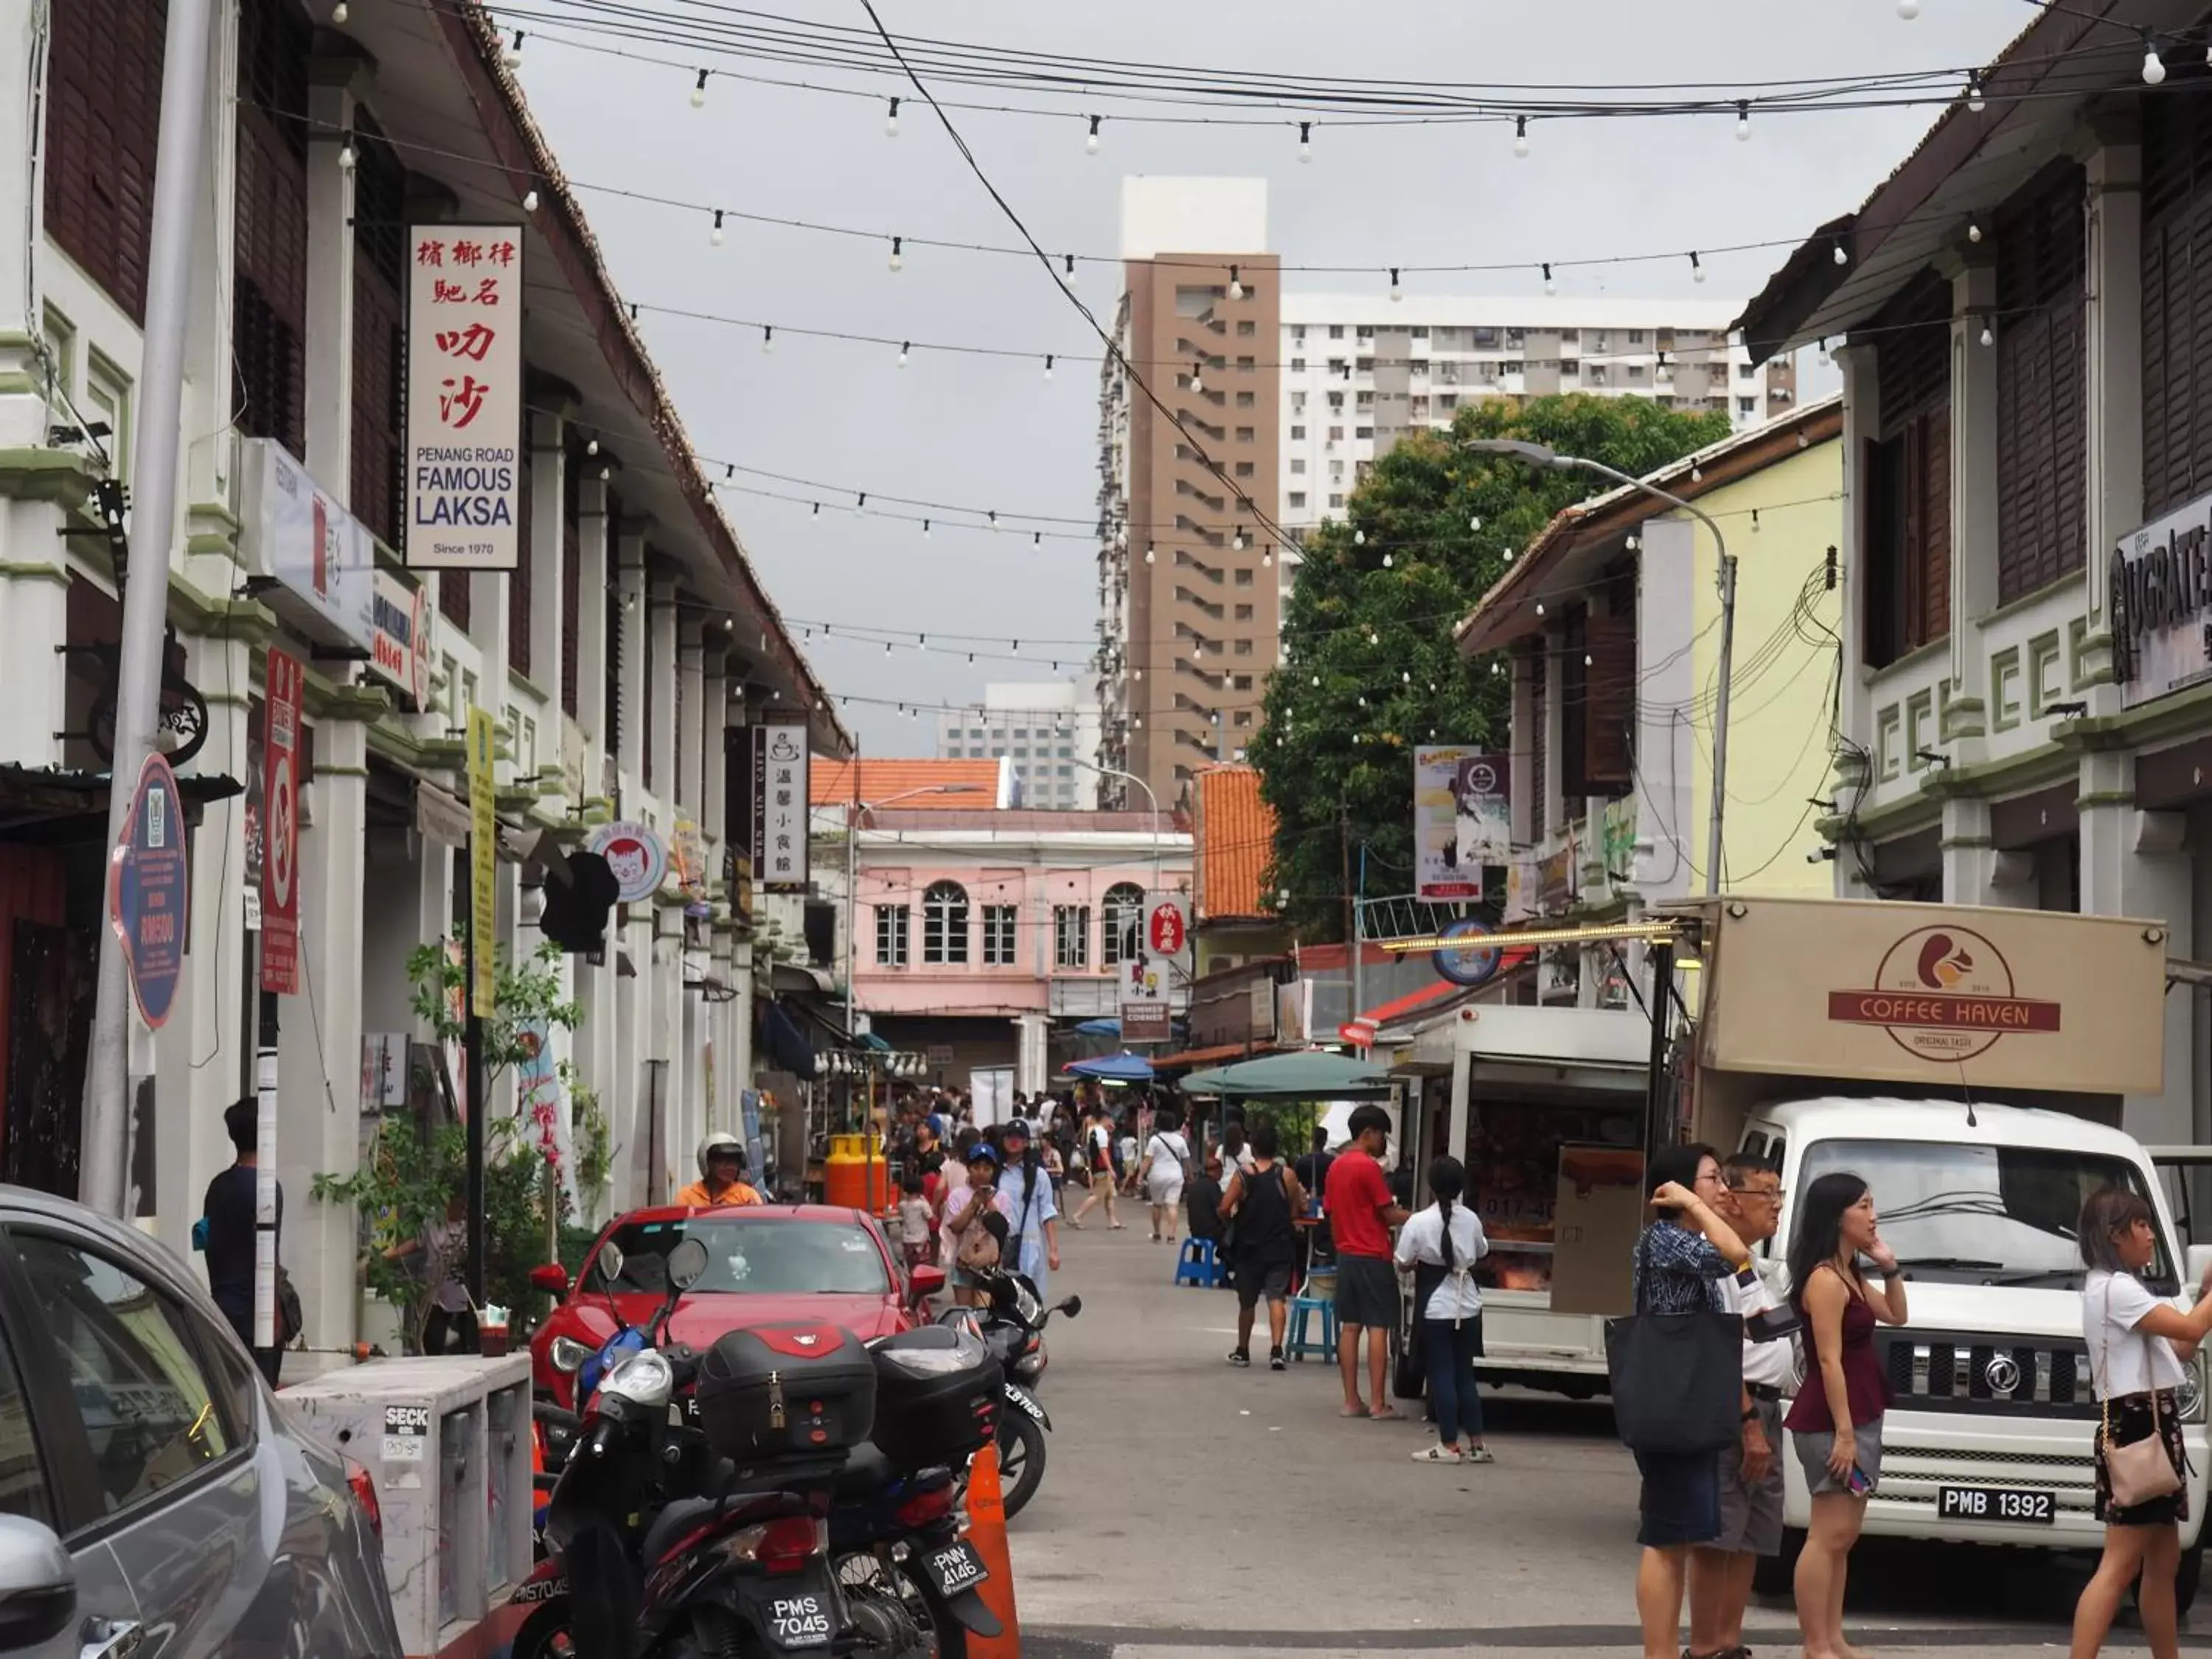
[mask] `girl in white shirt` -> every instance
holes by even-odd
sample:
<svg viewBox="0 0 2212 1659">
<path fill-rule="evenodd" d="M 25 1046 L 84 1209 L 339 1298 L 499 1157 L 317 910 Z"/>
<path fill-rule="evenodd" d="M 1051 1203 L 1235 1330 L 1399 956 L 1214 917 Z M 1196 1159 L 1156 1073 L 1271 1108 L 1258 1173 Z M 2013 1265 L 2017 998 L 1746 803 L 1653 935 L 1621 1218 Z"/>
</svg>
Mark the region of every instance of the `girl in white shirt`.
<svg viewBox="0 0 2212 1659">
<path fill-rule="evenodd" d="M 1170 1107 L 1159 1112 L 1153 1132 L 1146 1142 L 1136 1177 L 1150 1204 L 1152 1239 L 1176 1243 L 1182 1191 L 1190 1153 L 1188 1143 L 1180 1132 L 1181 1115 Z"/>
<path fill-rule="evenodd" d="M 2175 1579 L 2179 1559 L 2179 1522 L 2187 1515 L 2187 1489 L 2123 1508 L 2114 1504 L 2106 1461 L 2106 1418 L 2112 1443 L 2124 1447 L 2156 1435 L 2178 1468 L 2185 1468 L 2177 1391 L 2186 1377 L 2185 1367 L 2212 1328 L 2212 1296 L 2204 1296 L 2187 1315 L 2155 1296 L 2140 1279 L 2159 1256 L 2158 1226 L 2150 1205 L 2133 1191 L 2107 1185 L 2084 1203 L 2077 1227 L 2078 1247 L 2089 1270 L 2081 1290 L 2083 1332 L 2097 1395 L 2104 1407 L 2095 1439 L 2096 1515 L 2106 1526 L 2102 1560 L 2076 1602 L 2070 1659 L 2094 1659 L 2130 1585 L 2140 1577 L 2136 1603 L 2153 1659 L 2176 1659 L 2178 1650 Z"/>
<path fill-rule="evenodd" d="M 1395 1250 L 1397 1265 L 1413 1269 L 1422 1346 L 1438 1441 L 1413 1455 L 1417 1462 L 1486 1463 L 1495 1461 L 1484 1443 L 1481 1410 L 1473 1362 L 1481 1352 L 1480 1291 L 1472 1276 L 1472 1266 L 1489 1251 L 1479 1218 L 1462 1203 L 1467 1178 L 1459 1159 L 1443 1156 L 1432 1162 L 1427 1176 L 1435 1203 L 1410 1218 L 1401 1231 Z"/>
</svg>

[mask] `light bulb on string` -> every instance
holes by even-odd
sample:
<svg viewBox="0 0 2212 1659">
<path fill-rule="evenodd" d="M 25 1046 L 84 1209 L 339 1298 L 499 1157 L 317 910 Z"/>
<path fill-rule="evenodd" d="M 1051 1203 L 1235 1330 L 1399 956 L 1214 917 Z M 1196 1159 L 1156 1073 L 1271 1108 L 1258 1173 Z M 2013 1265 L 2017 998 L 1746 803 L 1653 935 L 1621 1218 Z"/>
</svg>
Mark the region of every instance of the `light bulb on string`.
<svg viewBox="0 0 2212 1659">
<path fill-rule="evenodd" d="M 1526 159 L 1531 151 L 1527 132 L 1528 118 L 1524 115 L 1516 116 L 1515 134 L 1512 148 L 1514 155 L 1520 159 Z"/>
<path fill-rule="evenodd" d="M 865 516 L 867 496 L 866 492 L 858 492 L 852 511 L 854 517 Z M 816 509 L 818 513 L 818 503 Z"/>
<path fill-rule="evenodd" d="M 1983 240 L 1983 232 L 1978 222 L 1970 222 L 1966 232 L 1968 241 L 1978 244 Z"/>
<path fill-rule="evenodd" d="M 925 516 L 921 522 L 921 532 L 924 538 L 928 538 L 931 534 L 931 529 L 932 520 Z"/>
<path fill-rule="evenodd" d="M 1546 607 L 1540 600 L 1534 605 L 1534 611 L 1536 616 L 1540 618 L 1546 615 Z"/>
<path fill-rule="evenodd" d="M 521 200 L 521 205 L 525 212 L 533 213 L 538 210 L 540 198 L 535 188 L 526 191 Z"/>
<path fill-rule="evenodd" d="M 706 100 L 706 91 L 708 72 L 706 69 L 700 69 L 697 72 L 695 85 L 690 94 L 690 105 L 696 109 L 702 107 Z"/>
<path fill-rule="evenodd" d="M 887 113 L 884 129 L 886 137 L 895 139 L 900 133 L 899 113 L 901 100 L 894 95 L 889 99 Z"/>
<path fill-rule="evenodd" d="M 891 246 L 888 261 L 888 268 L 895 273 L 903 270 L 902 237 L 895 235 L 890 239 Z"/>
<path fill-rule="evenodd" d="M 1543 292 L 1547 296 L 1557 295 L 1557 285 L 1553 274 L 1553 266 L 1547 262 L 1541 265 Z"/>
<path fill-rule="evenodd" d="M 1583 660 L 1586 667 L 1594 666 L 1594 656 L 1586 651 Z"/>
<path fill-rule="evenodd" d="M 1692 270 L 1693 281 L 1701 283 L 1706 280 L 1706 273 L 1698 252 L 1692 250 L 1688 256 Z"/>
<path fill-rule="evenodd" d="M 1403 290 L 1400 277 L 1400 268 L 1392 267 L 1389 271 L 1390 277 L 1389 296 L 1392 302 L 1401 302 L 1403 298 Z"/>
<path fill-rule="evenodd" d="M 1052 380 L 1054 362 L 1054 356 L 1048 353 L 1044 357 L 1043 370 L 1043 379 L 1048 382 Z"/>
<path fill-rule="evenodd" d="M 1748 116 L 1748 100 L 1739 100 L 1737 105 L 1738 120 L 1735 129 L 1735 136 L 1738 142 L 1747 142 L 1752 136 Z"/>
<path fill-rule="evenodd" d="M 1382 556 L 1381 562 L 1383 568 L 1392 568 L 1394 562 L 1393 555 L 1386 551 Z"/>
<path fill-rule="evenodd" d="M 717 208 L 714 213 L 712 228 L 710 231 L 710 245 L 717 246 L 723 246 L 726 239 L 724 226 L 725 211 Z"/>
<path fill-rule="evenodd" d="M 2166 77 L 2166 70 L 2159 54 L 2156 38 L 2147 32 L 2143 36 L 2145 54 L 2141 70 L 2142 79 L 2144 84 L 2154 87 L 2162 84 Z"/>
<path fill-rule="evenodd" d="M 1262 561 L 1263 568 L 1272 568 L 1273 562 L 1273 550 L 1271 544 L 1263 553 Z"/>
<path fill-rule="evenodd" d="M 599 453 L 600 446 L 598 439 L 594 436 L 587 441 L 585 448 L 586 455 L 595 457 Z"/>
<path fill-rule="evenodd" d="M 1245 542 L 1241 526 L 1233 533 L 1231 544 L 1232 550 L 1239 552 L 1244 550 Z"/>
<path fill-rule="evenodd" d="M 1482 520 L 1480 515 L 1474 515 L 1469 519 L 1469 530 L 1474 532 L 1480 532 L 1482 528 Z"/>
<path fill-rule="evenodd" d="M 1753 533 L 1758 533 L 1760 529 L 1760 523 L 1759 509 L 1753 508 L 1750 514 L 1751 521 L 1751 529 Z"/>
<path fill-rule="evenodd" d="M 502 56 L 502 61 L 506 68 L 511 70 L 519 68 L 522 59 L 523 43 L 525 37 L 524 31 L 518 29 L 514 32 L 511 42 Z"/>
<path fill-rule="evenodd" d="M 987 512 L 988 526 L 995 532 L 1000 527 L 997 515 L 994 509 Z"/>
<path fill-rule="evenodd" d="M 1227 298 L 1233 301 L 1242 301 L 1245 296 L 1246 291 L 1241 282 L 1240 267 L 1233 263 L 1229 269 L 1230 280 L 1227 291 Z"/>
<path fill-rule="evenodd" d="M 1189 390 L 1194 393 L 1203 393 L 1202 365 L 1194 363 L 1190 378 Z"/>
<path fill-rule="evenodd" d="M 1969 74 L 1966 93 L 1966 103 L 1970 112 L 1977 113 L 1982 112 L 1987 107 L 1980 74 L 1977 71 Z"/>
<path fill-rule="evenodd" d="M 1299 125 L 1299 135 L 1296 158 L 1301 163 L 1310 163 L 1312 158 L 1310 141 L 1310 130 L 1313 124 L 1310 121 L 1300 121 Z"/>
<path fill-rule="evenodd" d="M 1980 344 L 1985 347 L 1991 346 L 1996 343 L 1992 327 L 1985 321 L 1983 325 L 1978 337 Z"/>
<path fill-rule="evenodd" d="M 1910 21 L 1917 18 L 1920 10 L 1919 0 L 1898 0 L 1897 13 L 1900 19 Z"/>
<path fill-rule="evenodd" d="M 1833 246 L 1832 257 L 1833 264 L 1840 267 L 1849 264 L 1849 255 L 1841 240 L 1838 240 Z"/>
<path fill-rule="evenodd" d="M 1085 147 L 1087 154 L 1095 155 L 1099 153 L 1102 143 L 1100 131 L 1102 118 L 1095 113 L 1089 117 L 1089 128 Z"/>
<path fill-rule="evenodd" d="M 1149 566 L 1156 563 L 1156 550 L 1153 545 L 1148 544 L 1145 555 L 1145 562 Z"/>
<path fill-rule="evenodd" d="M 343 27 L 349 19 L 349 9 L 345 0 L 337 0 L 337 3 L 333 6 L 331 14 L 331 21 L 334 27 Z"/>
<path fill-rule="evenodd" d="M 774 332 L 772 325 L 763 325 L 762 350 L 764 354 L 772 354 L 774 350 Z"/>
<path fill-rule="evenodd" d="M 1063 257 L 1065 261 L 1063 280 L 1064 285 L 1072 289 L 1075 286 L 1076 279 L 1075 257 L 1071 253 Z"/>
<path fill-rule="evenodd" d="M 908 366 L 911 342 L 902 342 L 896 360 L 896 366 L 902 370 Z"/>
<path fill-rule="evenodd" d="M 1640 537 L 1632 532 L 1626 538 L 1625 544 L 1627 550 L 1635 551 L 1640 547 Z"/>
<path fill-rule="evenodd" d="M 356 168 L 356 156 L 352 132 L 349 131 L 343 134 L 337 156 L 337 164 L 342 171 L 350 173 Z"/>
<path fill-rule="evenodd" d="M 1364 546 L 1366 540 L 1364 529 L 1356 529 L 1354 534 L 1354 545 Z"/>
</svg>

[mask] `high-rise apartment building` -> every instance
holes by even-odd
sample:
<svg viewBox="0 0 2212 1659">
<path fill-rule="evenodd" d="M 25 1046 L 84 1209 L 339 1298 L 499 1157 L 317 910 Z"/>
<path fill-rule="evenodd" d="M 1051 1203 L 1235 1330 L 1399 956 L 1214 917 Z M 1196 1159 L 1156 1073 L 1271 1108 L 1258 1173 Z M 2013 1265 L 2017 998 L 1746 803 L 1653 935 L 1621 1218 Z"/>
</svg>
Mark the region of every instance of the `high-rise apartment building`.
<svg viewBox="0 0 2212 1659">
<path fill-rule="evenodd" d="M 1198 768 L 1241 757 L 1257 726 L 1265 677 L 1275 659 L 1279 620 L 1276 538 L 1268 524 L 1279 509 L 1281 292 L 1267 240 L 1263 179 L 1131 178 L 1123 181 L 1121 236 L 1125 281 L 1115 324 L 1122 361 L 1110 357 L 1103 371 L 1100 419 L 1099 763 L 1142 777 L 1164 807 L 1180 799 Z"/>
<path fill-rule="evenodd" d="M 1017 805 L 1031 809 L 1075 810 L 1094 807 L 1101 779 L 1092 764 L 1100 744 L 1099 708 L 1095 697 L 1071 682 L 1052 681 L 1035 683 L 988 683 L 982 704 L 940 714 L 937 751 L 940 759 L 1005 759 L 1018 787 Z"/>
<path fill-rule="evenodd" d="M 1650 398 L 1665 408 L 1725 411 L 1741 429 L 1796 408 L 1796 368 L 1786 359 L 1759 367 L 1727 332 L 1736 303 L 1588 297 L 1480 297 L 1291 293 L 1283 296 L 1280 333 L 1281 525 L 1293 531 L 1344 515 L 1349 495 L 1373 462 L 1408 431 L 1449 428 L 1459 409 L 1486 399 L 1532 398 L 1570 392 Z"/>
</svg>

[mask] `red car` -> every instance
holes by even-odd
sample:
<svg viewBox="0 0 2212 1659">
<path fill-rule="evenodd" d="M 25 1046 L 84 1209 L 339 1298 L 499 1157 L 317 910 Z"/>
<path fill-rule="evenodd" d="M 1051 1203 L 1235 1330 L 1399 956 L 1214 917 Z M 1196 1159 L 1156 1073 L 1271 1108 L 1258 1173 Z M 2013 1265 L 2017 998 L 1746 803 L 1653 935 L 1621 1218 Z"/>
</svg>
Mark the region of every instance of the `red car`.
<svg viewBox="0 0 2212 1659">
<path fill-rule="evenodd" d="M 535 1387 L 572 1410 L 577 1370 L 618 1329 L 612 1309 L 630 1326 L 641 1327 L 658 1314 L 666 1292 L 665 1260 L 678 1242 L 696 1237 L 708 1246 L 709 1264 L 705 1276 L 678 1301 L 669 1324 L 668 1339 L 703 1351 L 732 1329 L 781 1321 L 816 1321 L 842 1325 L 865 1340 L 907 1330 L 927 1321 L 922 1300 L 944 1286 L 942 1271 L 925 1266 L 908 1275 L 879 1224 L 860 1210 L 823 1206 L 758 1206 L 697 1211 L 672 1207 L 640 1209 L 617 1218 L 594 1243 L 573 1287 L 557 1265 L 536 1269 L 532 1281 L 561 1301 L 531 1339 Z M 620 1246 L 621 1272 L 608 1279 L 601 1256 L 610 1241 Z"/>
</svg>

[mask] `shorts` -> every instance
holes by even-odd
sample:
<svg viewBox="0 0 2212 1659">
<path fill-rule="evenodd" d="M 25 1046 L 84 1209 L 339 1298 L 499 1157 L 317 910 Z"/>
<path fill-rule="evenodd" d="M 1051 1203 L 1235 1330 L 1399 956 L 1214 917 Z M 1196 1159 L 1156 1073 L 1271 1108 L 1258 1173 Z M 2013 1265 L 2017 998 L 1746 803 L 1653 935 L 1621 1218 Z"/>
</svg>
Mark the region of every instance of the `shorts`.
<svg viewBox="0 0 2212 1659">
<path fill-rule="evenodd" d="M 1663 1548 L 1711 1543 L 1721 1533 L 1717 1453 L 1634 1453 L 1642 1480 L 1638 1543 L 1649 1547 Z"/>
<path fill-rule="evenodd" d="M 1790 1438 L 1812 1496 L 1845 1492 L 1846 1487 L 1835 1480 L 1826 1465 L 1836 1438 L 1833 1431 L 1791 1431 Z M 1854 1435 L 1856 1467 L 1870 1483 L 1879 1484 L 1881 1456 L 1881 1421 L 1880 1418 L 1856 1426 Z"/>
<path fill-rule="evenodd" d="M 1726 1553 L 1776 1556 L 1780 1553 L 1784 1526 L 1784 1480 L 1782 1460 L 1784 1446 L 1779 1402 L 1759 1399 L 1753 1402 L 1772 1455 L 1765 1477 L 1757 1486 L 1746 1486 L 1741 1475 L 1742 1451 L 1741 1443 L 1726 1448 L 1716 1455 L 1719 1529 L 1711 1547 Z"/>
<path fill-rule="evenodd" d="M 1334 1308 L 1339 1324 L 1352 1327 L 1395 1328 L 1401 1320 L 1396 1273 L 1387 1259 L 1349 1255 L 1338 1261 Z"/>
<path fill-rule="evenodd" d="M 1149 1201 L 1155 1207 L 1180 1207 L 1183 1191 L 1183 1179 L 1178 1175 L 1164 1180 L 1156 1174 L 1147 1178 L 1147 1194 Z"/>
<path fill-rule="evenodd" d="M 1235 1285 L 1240 1305 L 1245 1308 L 1254 1307 L 1263 1295 L 1270 1303 L 1282 1303 L 1287 1298 L 1291 1269 L 1291 1262 L 1285 1261 L 1278 1262 L 1240 1264 L 1235 1274 Z"/>
</svg>

